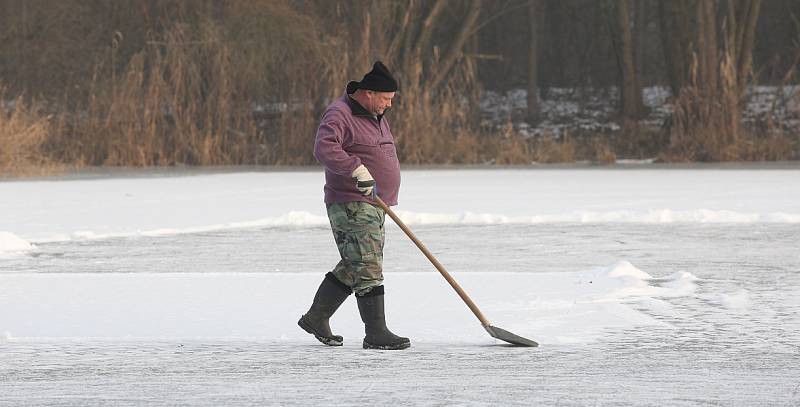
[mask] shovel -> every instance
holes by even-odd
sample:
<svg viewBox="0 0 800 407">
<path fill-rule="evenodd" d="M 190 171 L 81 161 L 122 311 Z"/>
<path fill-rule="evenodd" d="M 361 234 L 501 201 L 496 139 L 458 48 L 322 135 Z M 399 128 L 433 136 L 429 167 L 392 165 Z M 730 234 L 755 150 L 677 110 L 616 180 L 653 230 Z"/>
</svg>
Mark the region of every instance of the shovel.
<svg viewBox="0 0 800 407">
<path fill-rule="evenodd" d="M 538 343 L 534 341 L 514 334 L 501 328 L 493 326 L 459 285 L 432 254 L 414 234 L 388 206 L 384 203 L 380 197 L 374 196 L 375 200 L 378 204 L 394 221 L 416 245 L 453 288 L 474 314 L 479 320 L 486 331 L 493 337 L 517 346 L 532 347 L 537 347 Z"/>
</svg>

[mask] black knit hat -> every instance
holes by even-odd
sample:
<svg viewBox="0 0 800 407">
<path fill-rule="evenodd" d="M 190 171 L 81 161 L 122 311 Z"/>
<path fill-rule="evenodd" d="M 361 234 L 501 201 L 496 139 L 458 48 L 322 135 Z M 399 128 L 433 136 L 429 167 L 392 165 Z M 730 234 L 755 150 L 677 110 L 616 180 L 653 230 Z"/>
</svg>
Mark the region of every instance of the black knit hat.
<svg viewBox="0 0 800 407">
<path fill-rule="evenodd" d="M 385 92 L 396 92 L 398 88 L 398 84 L 396 80 L 385 65 L 381 61 L 376 61 L 373 66 L 372 70 L 366 74 L 360 82 L 352 81 L 347 84 L 347 93 L 350 94 L 354 93 L 357 89 L 361 89 Z"/>
</svg>

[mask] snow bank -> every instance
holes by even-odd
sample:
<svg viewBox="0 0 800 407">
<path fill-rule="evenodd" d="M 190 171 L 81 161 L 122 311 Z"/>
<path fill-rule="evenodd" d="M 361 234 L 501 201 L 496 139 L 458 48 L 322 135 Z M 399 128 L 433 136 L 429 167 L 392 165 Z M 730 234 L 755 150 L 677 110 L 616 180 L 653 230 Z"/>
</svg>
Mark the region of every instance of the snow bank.
<svg viewBox="0 0 800 407">
<path fill-rule="evenodd" d="M 0 325 L 0 330 L 8 340 L 25 340 L 33 338 L 109 338 L 146 339 L 209 338 L 224 339 L 249 338 L 314 343 L 314 339 L 296 327 L 296 320 L 305 311 L 323 275 L 319 273 L 198 273 L 157 274 L 153 273 L 51 274 L 20 273 L 0 275 Z M 654 281 L 647 273 L 624 261 L 589 271 L 561 273 L 520 273 L 486 272 L 453 273 L 455 277 L 494 325 L 547 344 L 585 343 L 600 339 L 610 330 L 622 330 L 642 326 L 671 326 L 657 318 L 670 309 L 672 299 L 692 294 L 684 287 L 692 281 L 688 273 Z M 391 328 L 420 342 L 489 344 L 495 342 L 485 332 L 476 318 L 437 272 L 386 273 L 386 305 Z M 354 301 L 351 297 L 332 320 L 333 329 L 350 341 L 358 341 L 364 334 Z M 649 301 L 656 312 L 641 312 L 641 303 Z"/>
<path fill-rule="evenodd" d="M 429 225 L 492 225 L 503 224 L 514 225 L 557 223 L 577 223 L 588 224 L 611 223 L 645 223 L 650 224 L 695 223 L 740 224 L 763 223 L 800 223 L 800 214 L 771 213 L 762 215 L 758 214 L 703 210 L 679 212 L 668 210 L 640 212 L 577 212 L 570 214 L 523 216 L 507 216 L 499 214 L 480 214 L 468 212 L 447 214 L 421 213 L 406 211 L 397 211 L 398 216 L 408 225 L 414 226 Z M 315 227 L 326 226 L 330 223 L 326 216 L 302 211 L 292 211 L 281 216 L 264 218 L 256 220 L 182 228 L 160 228 L 127 232 L 99 233 L 87 230 L 74 232 L 69 235 L 55 234 L 35 240 L 41 243 L 74 240 L 93 240 L 142 236 L 152 237 L 209 232 L 225 230 L 280 227 Z"/>
<path fill-rule="evenodd" d="M 594 298 L 598 301 L 616 301 L 622 299 L 634 299 L 641 300 L 637 297 L 650 297 L 675 298 L 690 295 L 696 290 L 698 278 L 689 272 L 678 272 L 664 278 L 657 279 L 626 261 L 622 261 L 606 267 L 599 268 L 582 275 L 583 279 L 602 288 L 601 295 Z"/>
<path fill-rule="evenodd" d="M 69 236 L 61 235 L 56 235 L 38 240 L 42 242 L 49 242 L 73 240 L 95 240 L 141 236 L 152 237 L 209 232 L 226 230 L 278 227 L 303 227 L 329 225 L 328 217 L 300 211 L 292 211 L 281 216 L 250 221 L 237 222 L 182 228 L 160 228 L 148 230 L 139 230 L 131 232 L 97 233 L 90 231 L 76 231 Z"/>
<path fill-rule="evenodd" d="M 462 224 L 469 225 L 492 224 L 527 224 L 550 223 L 645 223 L 655 224 L 672 223 L 800 223 L 800 214 L 770 213 L 766 214 L 750 213 L 741 213 L 732 211 L 700 209 L 689 211 L 675 211 L 668 209 L 641 211 L 610 211 L 606 212 L 578 211 L 569 213 L 550 215 L 510 216 L 486 213 L 480 214 L 468 212 L 447 214 L 417 213 L 406 211 L 398 211 L 398 215 L 408 224 L 426 225 L 431 224 Z"/>
<path fill-rule="evenodd" d="M 398 213 L 409 225 L 448 224 L 529 224 L 563 222 L 590 223 L 628 222 L 633 223 L 800 223 L 800 178 L 794 170 L 661 170 L 654 169 L 579 170 L 498 169 L 494 170 L 404 170 Z M 241 228 L 285 227 L 316 227 L 328 225 L 322 198 L 323 175 L 321 171 L 234 173 L 131 178 L 0 182 L 0 229 L 32 243 L 78 239 L 98 239 L 132 236 L 157 236 Z"/>
<path fill-rule="evenodd" d="M 0 231 L 0 258 L 18 255 L 34 248 L 30 243 L 9 232 Z"/>
<path fill-rule="evenodd" d="M 600 273 L 611 278 L 628 278 L 640 281 L 653 278 L 652 276 L 637 268 L 627 261 L 622 261 L 612 265 L 612 266 L 606 268 L 600 269 Z"/>
</svg>

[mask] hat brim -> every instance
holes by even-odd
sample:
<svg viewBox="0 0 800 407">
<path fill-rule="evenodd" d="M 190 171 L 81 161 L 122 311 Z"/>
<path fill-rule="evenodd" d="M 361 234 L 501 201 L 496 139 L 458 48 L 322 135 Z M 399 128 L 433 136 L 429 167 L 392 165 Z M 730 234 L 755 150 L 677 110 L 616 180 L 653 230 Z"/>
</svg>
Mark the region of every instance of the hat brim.
<svg viewBox="0 0 800 407">
<path fill-rule="evenodd" d="M 397 89 L 393 87 L 386 88 L 382 88 L 375 86 L 363 86 L 361 82 L 353 81 L 349 81 L 346 87 L 346 94 L 352 94 L 359 89 L 369 90 L 377 92 L 397 92 Z"/>
</svg>

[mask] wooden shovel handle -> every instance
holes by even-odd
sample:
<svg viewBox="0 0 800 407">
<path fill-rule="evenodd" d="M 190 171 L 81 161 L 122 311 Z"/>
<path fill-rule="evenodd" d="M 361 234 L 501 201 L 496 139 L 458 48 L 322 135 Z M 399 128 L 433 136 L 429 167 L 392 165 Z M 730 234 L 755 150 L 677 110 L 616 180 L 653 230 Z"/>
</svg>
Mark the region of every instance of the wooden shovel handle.
<svg viewBox="0 0 800 407">
<path fill-rule="evenodd" d="M 422 252 L 453 288 L 470 309 L 479 320 L 484 327 L 490 326 L 491 324 L 465 292 L 447 271 L 444 267 L 415 235 L 389 207 L 384 203 L 380 197 L 375 196 L 375 200 L 379 206 L 383 209 L 414 243 Z"/>
</svg>

